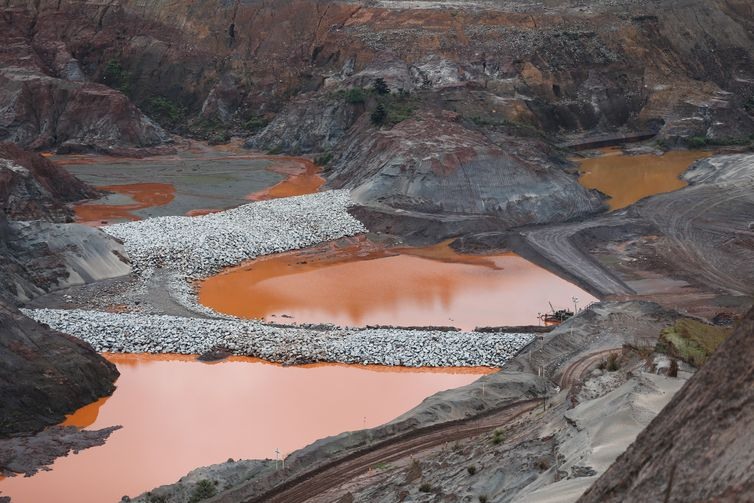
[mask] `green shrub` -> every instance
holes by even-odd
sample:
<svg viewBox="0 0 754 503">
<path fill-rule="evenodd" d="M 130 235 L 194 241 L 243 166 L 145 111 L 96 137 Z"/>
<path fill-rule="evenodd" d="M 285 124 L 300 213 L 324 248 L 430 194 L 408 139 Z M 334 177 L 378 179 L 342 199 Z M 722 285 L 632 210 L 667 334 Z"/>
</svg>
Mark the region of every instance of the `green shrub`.
<svg viewBox="0 0 754 503">
<path fill-rule="evenodd" d="M 424 483 L 420 485 L 419 490 L 419 491 L 424 493 L 428 493 L 432 491 L 432 486 L 428 483 Z"/>
<path fill-rule="evenodd" d="M 497 445 L 503 442 L 505 438 L 505 436 L 503 432 L 499 430 L 495 430 L 493 433 L 492 441 L 493 445 Z"/>
<path fill-rule="evenodd" d="M 370 116 L 371 122 L 375 125 L 380 126 L 384 124 L 387 118 L 387 112 L 383 104 L 380 102 Z"/>
<path fill-rule="evenodd" d="M 479 503 L 487 503 L 488 501 L 488 497 L 485 495 L 480 495 L 478 499 L 479 499 Z"/>
<path fill-rule="evenodd" d="M 217 491 L 214 482 L 206 479 L 203 479 L 197 482 L 190 496 L 189 503 L 197 503 L 204 500 L 209 498 L 215 495 Z"/>
<path fill-rule="evenodd" d="M 694 365 L 702 365 L 706 360 L 728 336 L 731 332 L 731 328 L 709 325 L 700 321 L 688 318 L 682 318 L 673 325 L 662 330 L 656 347 L 657 351 L 667 354 L 673 358 L 677 358 Z"/>
<path fill-rule="evenodd" d="M 379 95 L 386 95 L 390 93 L 390 90 L 383 78 L 378 78 L 374 81 L 373 88 L 374 92 Z"/>
<path fill-rule="evenodd" d="M 363 88 L 351 88 L 346 90 L 344 94 L 344 98 L 347 103 L 354 104 L 358 104 L 365 103 L 367 97 L 366 93 Z"/>
<path fill-rule="evenodd" d="M 131 90 L 131 74 L 123 68 L 120 62 L 114 59 L 110 59 L 107 63 L 102 78 L 102 82 L 110 87 L 118 90 L 125 94 L 129 94 Z"/>
<path fill-rule="evenodd" d="M 145 104 L 145 112 L 159 122 L 162 121 L 167 121 L 171 123 L 176 123 L 185 119 L 187 111 L 183 106 L 161 96 L 157 96 L 148 99 Z"/>
<path fill-rule="evenodd" d="M 314 163 L 319 166 L 326 166 L 332 160 L 333 156 L 334 155 L 330 152 L 326 152 L 314 158 Z"/>
<path fill-rule="evenodd" d="M 694 136 L 686 139 L 685 141 L 687 146 L 692 149 L 698 149 L 703 148 L 707 146 L 707 138 L 699 136 Z"/>
<path fill-rule="evenodd" d="M 261 116 L 253 115 L 249 118 L 243 122 L 242 126 L 245 130 L 254 132 L 262 129 L 268 125 L 269 121 Z"/>
<path fill-rule="evenodd" d="M 477 472 L 477 468 L 473 465 L 467 467 L 467 471 L 472 477 Z"/>
</svg>

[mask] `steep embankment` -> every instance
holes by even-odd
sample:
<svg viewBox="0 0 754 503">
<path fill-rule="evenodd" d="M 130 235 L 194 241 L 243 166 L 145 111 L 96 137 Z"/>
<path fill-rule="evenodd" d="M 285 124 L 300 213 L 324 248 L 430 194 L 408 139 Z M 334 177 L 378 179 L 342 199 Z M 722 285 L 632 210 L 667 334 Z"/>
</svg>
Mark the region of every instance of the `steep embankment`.
<svg viewBox="0 0 754 503">
<path fill-rule="evenodd" d="M 754 497 L 754 437 L 751 433 L 754 429 L 754 343 L 754 311 L 750 311 L 735 331 L 681 390 L 628 449 L 578 502 L 582 503 L 601 502 L 644 502 L 661 498 L 666 501 L 751 501 Z"/>
<path fill-rule="evenodd" d="M 87 344 L 49 329 L 25 317 L 12 306 L 13 302 L 29 298 L 56 287 L 114 274 L 123 274 L 131 270 L 123 260 L 122 246 L 99 231 L 74 224 L 56 223 L 70 220 L 72 215 L 65 202 L 96 196 L 98 192 L 39 155 L 23 151 L 14 145 L 0 144 L 0 240 L 0 387 L 0 436 L 39 430 L 43 427 L 61 421 L 65 414 L 111 392 L 118 372 Z"/>
<path fill-rule="evenodd" d="M 87 344 L 77 339 L 51 330 L 23 316 L 19 311 L 0 300 L 0 437 L 22 432 L 36 431 L 46 426 L 62 421 L 64 415 L 113 391 L 113 383 L 119 374 L 114 366 L 102 358 Z"/>
<path fill-rule="evenodd" d="M 13 144 L 0 144 L 0 205 L 3 210 L 0 217 L 0 286 L 9 296 L 21 300 L 28 299 L 56 288 L 127 274 L 131 270 L 122 245 L 99 230 L 65 222 L 72 221 L 73 212 L 66 203 L 97 196 L 99 192 L 80 181 L 61 168 L 40 155 L 25 151 Z"/>
</svg>

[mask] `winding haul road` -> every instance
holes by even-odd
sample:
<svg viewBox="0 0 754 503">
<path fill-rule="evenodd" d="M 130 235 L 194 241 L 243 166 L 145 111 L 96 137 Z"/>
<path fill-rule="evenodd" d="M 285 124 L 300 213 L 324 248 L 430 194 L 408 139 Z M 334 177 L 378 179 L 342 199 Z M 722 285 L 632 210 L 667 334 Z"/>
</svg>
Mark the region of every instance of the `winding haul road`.
<svg viewBox="0 0 754 503">
<path fill-rule="evenodd" d="M 453 421 L 415 430 L 400 436 L 389 439 L 343 457 L 318 468 L 295 477 L 263 493 L 250 497 L 243 495 L 247 488 L 243 486 L 225 492 L 214 501 L 226 503 L 234 502 L 253 503 L 303 503 L 316 496 L 338 487 L 366 472 L 377 464 L 390 462 L 406 458 L 435 447 L 454 441 L 478 436 L 505 426 L 525 414 L 543 405 L 543 399 L 538 398 L 513 402 L 490 413 L 468 419 Z M 611 353 L 618 352 L 622 348 L 610 348 L 587 354 L 568 364 L 562 373 L 559 382 L 562 389 L 572 386 L 592 367 Z"/>
</svg>

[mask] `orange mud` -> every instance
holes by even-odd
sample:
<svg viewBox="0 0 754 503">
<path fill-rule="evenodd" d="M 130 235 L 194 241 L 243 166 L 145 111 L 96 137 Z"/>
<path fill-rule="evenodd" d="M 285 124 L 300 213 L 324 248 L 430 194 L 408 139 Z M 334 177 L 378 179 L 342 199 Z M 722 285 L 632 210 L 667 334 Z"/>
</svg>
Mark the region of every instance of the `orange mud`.
<svg viewBox="0 0 754 503">
<path fill-rule="evenodd" d="M 619 148 L 603 149 L 604 155 L 580 161 L 580 183 L 586 188 L 597 189 L 609 196 L 608 204 L 611 210 L 623 208 L 647 196 L 677 190 L 686 186 L 686 182 L 680 179 L 680 175 L 695 161 L 712 154 L 702 151 L 670 151 L 661 156 L 651 155 L 624 156 Z"/>
<path fill-rule="evenodd" d="M 345 246 L 329 243 L 305 250 L 261 258 L 207 279 L 200 284 L 198 292 L 201 303 L 218 311 L 246 318 L 260 318 L 271 322 L 332 323 L 343 326 L 387 325 L 404 326 L 455 326 L 465 330 L 478 326 L 521 325 L 538 324 L 538 312 L 549 311 L 548 300 L 557 308 L 573 307 L 571 297 L 577 296 L 582 307 L 596 299 L 581 289 L 512 253 L 478 256 L 457 254 L 445 243 L 432 247 L 416 249 L 385 249 L 364 239 Z"/>
<path fill-rule="evenodd" d="M 128 204 L 118 205 L 102 204 L 95 202 L 87 202 L 75 206 L 76 220 L 80 223 L 87 223 L 96 225 L 114 220 L 128 220 L 132 221 L 141 219 L 133 211 L 151 207 L 160 206 L 170 203 L 175 198 L 175 189 L 171 184 L 161 183 L 135 183 L 131 184 L 100 186 L 100 190 L 118 193 L 129 197 L 135 202 Z"/>
<path fill-rule="evenodd" d="M 270 157 L 269 159 L 277 162 L 267 169 L 287 176 L 287 178 L 273 186 L 267 189 L 251 194 L 247 197 L 249 200 L 256 201 L 310 194 L 318 191 L 326 181 L 320 174 L 321 169 L 312 162 L 305 159 L 292 157 Z"/>
<path fill-rule="evenodd" d="M 57 460 L 47 472 L 43 471 L 31 477 L 10 477 L 0 482 L 0 492 L 17 503 L 89 503 L 120 500 L 123 495 L 134 496 L 159 485 L 174 482 L 194 468 L 233 459 L 275 458 L 275 449 L 289 453 L 323 437 L 385 423 L 416 406 L 426 397 L 442 390 L 464 386 L 492 369 L 415 369 L 338 365 L 318 365 L 303 367 L 285 367 L 242 357 L 211 364 L 198 362 L 187 356 L 105 355 L 119 367 L 120 375 L 114 395 L 80 409 L 63 423 L 95 429 L 116 425 L 124 426 L 112 434 L 106 443 Z"/>
</svg>

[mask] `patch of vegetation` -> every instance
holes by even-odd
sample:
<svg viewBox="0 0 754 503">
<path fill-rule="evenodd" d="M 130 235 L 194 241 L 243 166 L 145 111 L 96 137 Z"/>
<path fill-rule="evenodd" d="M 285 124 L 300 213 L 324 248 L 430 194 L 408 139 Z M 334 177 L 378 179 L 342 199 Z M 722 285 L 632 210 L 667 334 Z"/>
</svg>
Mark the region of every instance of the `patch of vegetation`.
<svg viewBox="0 0 754 503">
<path fill-rule="evenodd" d="M 505 437 L 504 433 L 500 430 L 496 430 L 493 432 L 492 443 L 494 445 L 498 445 L 504 441 Z"/>
<path fill-rule="evenodd" d="M 182 122 L 186 119 L 187 111 L 185 107 L 166 98 L 161 96 L 157 96 L 148 99 L 143 106 L 144 111 L 151 117 L 156 120 L 161 124 L 165 123 L 172 126 Z"/>
<path fill-rule="evenodd" d="M 267 151 L 267 154 L 270 155 L 277 155 L 281 153 L 282 153 L 282 146 L 278 145 L 275 146 Z"/>
<path fill-rule="evenodd" d="M 377 100 L 377 105 L 370 115 L 373 124 L 380 126 L 384 125 L 393 126 L 411 117 L 419 104 L 418 100 L 409 93 L 401 90 L 397 93 L 380 96 Z"/>
<path fill-rule="evenodd" d="M 333 156 L 332 152 L 328 151 L 314 158 L 314 163 L 319 166 L 327 166 L 330 162 L 332 160 Z"/>
<path fill-rule="evenodd" d="M 687 147 L 691 149 L 700 149 L 708 147 L 725 146 L 744 146 L 749 145 L 752 141 L 752 137 L 731 137 L 715 138 L 704 136 L 693 136 L 684 139 L 684 141 Z"/>
<path fill-rule="evenodd" d="M 269 122 L 266 118 L 257 115 L 253 115 L 245 120 L 241 125 L 244 130 L 252 132 L 255 132 L 260 130 L 267 126 Z"/>
<path fill-rule="evenodd" d="M 162 495 L 157 495 L 152 493 L 148 493 L 147 495 L 149 503 L 167 503 L 167 499 L 166 496 Z"/>
<path fill-rule="evenodd" d="M 432 486 L 428 483 L 425 482 L 420 485 L 419 490 L 420 492 L 427 493 L 432 492 Z"/>
<path fill-rule="evenodd" d="M 392 466 L 389 464 L 385 462 L 379 462 L 373 466 L 374 469 L 379 470 L 386 470 L 391 468 Z"/>
<path fill-rule="evenodd" d="M 383 104 L 379 103 L 375 109 L 371 112 L 370 119 L 373 124 L 377 126 L 382 126 L 386 121 L 388 115 L 386 110 Z"/>
<path fill-rule="evenodd" d="M 472 476 L 476 474 L 477 470 L 476 466 L 472 465 L 470 466 L 468 466 L 467 469 L 468 474 Z"/>
<path fill-rule="evenodd" d="M 215 482 L 205 479 L 203 479 L 197 482 L 193 490 L 189 499 L 189 503 L 197 503 L 212 497 L 217 493 L 215 485 Z"/>
<path fill-rule="evenodd" d="M 368 94 L 363 88 L 355 87 L 347 90 L 343 93 L 343 97 L 346 102 L 350 104 L 362 104 L 366 102 Z"/>
<path fill-rule="evenodd" d="M 390 93 L 390 89 L 383 78 L 376 78 L 373 85 L 373 90 L 376 94 L 381 95 L 386 95 Z"/>
<path fill-rule="evenodd" d="M 107 63 L 102 76 L 102 83 L 127 95 L 130 94 L 132 87 L 132 77 L 130 73 L 124 69 L 120 62 L 114 59 L 110 59 Z"/>
<path fill-rule="evenodd" d="M 673 325 L 662 330 L 656 349 L 658 351 L 696 366 L 702 366 L 708 358 L 730 334 L 733 328 L 710 325 L 690 318 L 682 318 Z"/>
<path fill-rule="evenodd" d="M 488 501 L 488 497 L 485 495 L 481 495 L 477 498 L 479 499 L 479 503 L 487 503 Z"/>
</svg>

